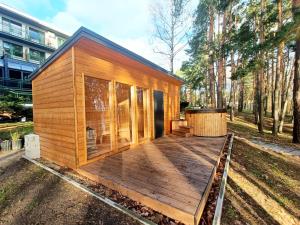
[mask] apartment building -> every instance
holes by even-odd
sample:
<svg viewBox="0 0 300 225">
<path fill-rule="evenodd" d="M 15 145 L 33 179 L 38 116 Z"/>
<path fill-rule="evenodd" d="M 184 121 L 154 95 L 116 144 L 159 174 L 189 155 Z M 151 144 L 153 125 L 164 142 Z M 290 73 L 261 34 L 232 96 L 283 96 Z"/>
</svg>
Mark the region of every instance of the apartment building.
<svg viewBox="0 0 300 225">
<path fill-rule="evenodd" d="M 35 70 L 38 66 L 58 48 L 59 48 L 69 36 L 34 18 L 4 4 L 0 4 L 0 89 L 8 89 L 21 92 L 31 92 L 31 83 L 27 79 L 31 72 Z"/>
</svg>

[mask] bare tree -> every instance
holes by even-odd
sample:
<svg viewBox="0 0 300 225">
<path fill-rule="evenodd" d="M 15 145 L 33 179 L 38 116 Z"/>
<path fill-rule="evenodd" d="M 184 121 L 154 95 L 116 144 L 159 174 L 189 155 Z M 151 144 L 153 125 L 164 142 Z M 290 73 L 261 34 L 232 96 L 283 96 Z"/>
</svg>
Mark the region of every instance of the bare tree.
<svg viewBox="0 0 300 225">
<path fill-rule="evenodd" d="M 191 26 L 191 17 L 189 12 L 188 7 L 190 0 L 167 0 L 162 2 L 155 2 L 151 7 L 152 13 L 152 17 L 154 28 L 154 38 L 160 42 L 154 50 L 154 52 L 161 54 L 168 58 L 170 66 L 170 72 L 173 73 L 174 71 L 174 59 L 179 52 L 183 50 L 187 43 L 187 35 L 189 30 Z"/>
</svg>

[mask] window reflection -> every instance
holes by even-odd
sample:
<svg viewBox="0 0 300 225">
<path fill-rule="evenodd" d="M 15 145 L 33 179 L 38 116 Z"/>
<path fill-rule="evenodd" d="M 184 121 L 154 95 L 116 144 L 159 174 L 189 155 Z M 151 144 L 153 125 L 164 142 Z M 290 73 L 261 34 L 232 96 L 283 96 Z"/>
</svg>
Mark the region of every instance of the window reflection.
<svg viewBox="0 0 300 225">
<path fill-rule="evenodd" d="M 109 99 L 109 81 L 94 78 L 86 76 L 85 79 L 85 99 L 86 121 L 87 150 L 88 158 L 89 159 L 99 155 L 107 152 L 111 150 L 110 137 L 110 122 Z"/>
<path fill-rule="evenodd" d="M 129 147 L 131 140 L 132 135 L 131 126 L 131 122 L 130 109 L 131 105 L 130 98 L 130 86 L 125 84 L 120 83 L 116 83 L 116 91 L 117 113 L 117 137 L 118 147 L 120 148 Z"/>
</svg>

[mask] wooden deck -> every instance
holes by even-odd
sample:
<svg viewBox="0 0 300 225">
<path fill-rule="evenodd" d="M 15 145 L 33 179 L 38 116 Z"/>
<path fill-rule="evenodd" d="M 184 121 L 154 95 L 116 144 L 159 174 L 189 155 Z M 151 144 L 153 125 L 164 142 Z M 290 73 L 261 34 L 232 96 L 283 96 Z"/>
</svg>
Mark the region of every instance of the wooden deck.
<svg viewBox="0 0 300 225">
<path fill-rule="evenodd" d="M 152 142 L 140 145 L 131 149 L 81 167 L 77 172 L 108 187 L 118 191 L 136 201 L 140 202 L 145 205 L 170 217 L 180 221 L 186 224 L 198 224 L 209 192 L 215 171 L 216 165 L 218 164 L 225 141 L 225 137 L 208 138 L 198 137 L 181 138 L 170 135 L 156 140 Z"/>
</svg>

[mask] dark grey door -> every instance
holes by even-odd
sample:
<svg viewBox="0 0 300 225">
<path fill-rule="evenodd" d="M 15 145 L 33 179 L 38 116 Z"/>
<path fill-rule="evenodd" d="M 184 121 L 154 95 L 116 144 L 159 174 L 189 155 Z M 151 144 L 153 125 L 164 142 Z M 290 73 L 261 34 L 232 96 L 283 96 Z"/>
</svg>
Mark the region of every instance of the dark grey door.
<svg viewBox="0 0 300 225">
<path fill-rule="evenodd" d="M 158 138 L 163 136 L 164 130 L 164 107 L 163 96 L 163 92 L 159 91 L 154 91 L 154 116 L 155 134 L 155 138 Z"/>
</svg>

